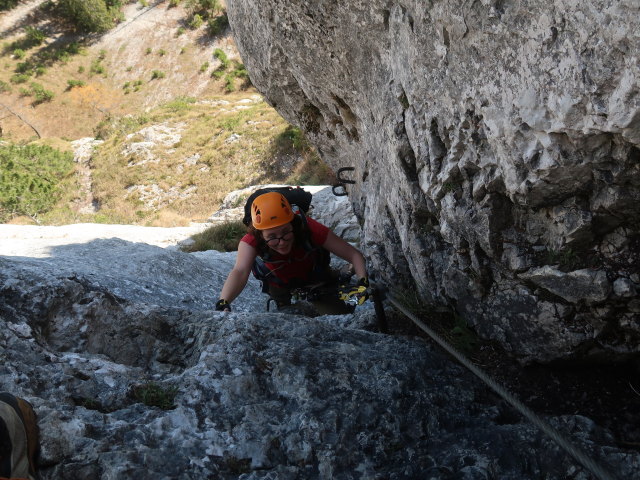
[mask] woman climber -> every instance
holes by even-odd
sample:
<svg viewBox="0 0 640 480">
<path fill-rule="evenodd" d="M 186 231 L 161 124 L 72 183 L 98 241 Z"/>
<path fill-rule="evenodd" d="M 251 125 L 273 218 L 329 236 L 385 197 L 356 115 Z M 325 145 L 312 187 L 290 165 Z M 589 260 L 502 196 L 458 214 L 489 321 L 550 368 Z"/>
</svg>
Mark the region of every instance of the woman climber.
<svg viewBox="0 0 640 480">
<path fill-rule="evenodd" d="M 251 272 L 263 282 L 263 290 L 275 301 L 278 308 L 284 310 L 291 304 L 292 291 L 298 288 L 321 284 L 336 287 L 332 293 L 310 300 L 319 314 L 340 314 L 352 312 L 353 307 L 338 299 L 338 279 L 336 273 L 329 268 L 329 252 L 334 254 L 350 263 L 359 281 L 346 295 L 357 296 L 359 305 L 367 299 L 368 282 L 365 261 L 361 252 L 336 235 L 327 227 L 300 212 L 295 213 L 286 197 L 280 192 L 273 191 L 256 196 L 251 205 L 251 221 L 247 233 L 239 242 L 236 263 L 228 275 L 216 304 L 216 311 L 231 311 L 230 305 L 245 287 Z"/>
</svg>

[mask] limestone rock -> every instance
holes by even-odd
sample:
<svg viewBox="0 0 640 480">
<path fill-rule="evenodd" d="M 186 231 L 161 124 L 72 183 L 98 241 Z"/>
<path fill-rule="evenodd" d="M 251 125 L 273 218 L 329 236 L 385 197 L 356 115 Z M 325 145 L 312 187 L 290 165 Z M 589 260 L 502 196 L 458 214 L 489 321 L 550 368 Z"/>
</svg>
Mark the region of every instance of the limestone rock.
<svg viewBox="0 0 640 480">
<path fill-rule="evenodd" d="M 604 271 L 578 270 L 566 273 L 549 266 L 534 269 L 526 273 L 520 274 L 520 278 L 531 281 L 536 284 L 572 303 L 577 303 L 583 301 L 589 303 L 594 303 L 601 302 L 607 299 L 611 291 L 612 287 Z"/>
<path fill-rule="evenodd" d="M 635 297 L 637 294 L 637 290 L 634 284 L 630 279 L 624 278 L 617 278 L 613 284 L 613 289 L 615 294 L 621 297 Z"/>
<path fill-rule="evenodd" d="M 640 128 L 640 40 L 637 23 L 640 7 L 635 1 L 537 2 L 426 2 L 420 1 L 320 2 L 305 0 L 296 2 L 228 0 L 228 11 L 236 42 L 254 85 L 287 120 L 302 129 L 331 167 L 353 166 L 356 184 L 346 187 L 362 228 L 362 242 L 372 271 L 389 285 L 405 284 L 429 303 L 455 305 L 470 325 L 530 360 L 585 356 L 593 339 L 566 331 L 565 348 L 547 340 L 548 311 L 564 311 L 566 322 L 582 332 L 597 322 L 616 322 L 614 317 L 602 317 L 602 310 L 634 315 L 632 297 L 606 296 L 607 289 L 598 278 L 592 301 L 607 304 L 599 312 L 571 293 L 547 298 L 548 288 L 533 289 L 528 296 L 506 294 L 528 288 L 524 272 L 554 265 L 562 258 L 561 272 L 595 270 L 605 272 L 609 278 L 630 278 L 640 272 Z M 531 331 L 525 337 L 515 330 L 501 335 L 512 317 L 523 317 Z M 627 338 L 627 347 L 639 353 L 640 338 L 621 330 L 610 337 Z M 595 340 L 614 357 L 620 345 L 601 336 Z M 574 284 L 589 280 L 583 274 L 565 277 Z M 612 234 L 623 250 L 610 248 Z M 531 308 L 531 304 L 548 304 L 548 308 Z"/>
<path fill-rule="evenodd" d="M 534 478 L 564 479 L 568 470 L 581 477 L 587 474 L 553 442 L 526 421 L 516 418 L 471 376 L 423 341 L 383 335 L 361 329 L 366 311 L 352 321 L 349 316 L 308 318 L 265 311 L 256 285 L 249 285 L 247 296 L 234 301 L 234 313 L 215 312 L 210 305 L 235 257 L 233 253 L 206 252 L 191 254 L 123 240 L 112 239 L 52 248 L 48 257 L 0 257 L 0 388 L 27 398 L 36 407 L 42 439 L 42 479 L 133 478 L 145 479 L 194 478 L 265 479 L 282 478 L 442 478 Z M 624 478 L 632 478 L 640 460 L 639 454 L 618 449 L 613 438 L 585 417 L 567 416 L 548 419 L 555 427 L 572 435 L 572 441 Z"/>
</svg>

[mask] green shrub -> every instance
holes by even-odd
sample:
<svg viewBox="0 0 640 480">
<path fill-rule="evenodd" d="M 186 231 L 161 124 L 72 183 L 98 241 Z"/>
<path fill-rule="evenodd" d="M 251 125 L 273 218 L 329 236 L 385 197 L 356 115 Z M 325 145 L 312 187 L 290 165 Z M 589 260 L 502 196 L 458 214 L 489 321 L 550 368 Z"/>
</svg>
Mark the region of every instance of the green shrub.
<svg viewBox="0 0 640 480">
<path fill-rule="evenodd" d="M 94 74 L 103 75 L 106 73 L 106 69 L 99 58 L 93 61 L 90 68 L 90 73 Z"/>
<path fill-rule="evenodd" d="M 161 79 L 166 77 L 164 76 L 166 76 L 164 72 L 157 70 L 153 70 L 152 73 L 151 79 Z"/>
<path fill-rule="evenodd" d="M 190 110 L 195 103 L 197 102 L 196 98 L 192 97 L 178 97 L 168 103 L 164 106 L 173 113 Z"/>
<path fill-rule="evenodd" d="M 248 79 L 248 73 L 244 65 L 236 62 L 234 62 L 235 66 L 233 70 L 229 72 L 224 75 L 225 81 L 225 89 L 227 92 L 231 92 L 235 91 L 235 78 L 241 78 Z"/>
<path fill-rule="evenodd" d="M 191 252 L 213 250 L 221 251 L 225 252 L 236 251 L 240 240 L 246 232 L 246 226 L 240 221 L 226 222 L 209 228 L 191 237 L 194 242 L 191 246 L 182 247 L 182 251 Z"/>
<path fill-rule="evenodd" d="M 166 55 L 166 50 L 162 49 L 161 48 L 158 52 L 158 55 L 162 56 Z"/>
<path fill-rule="evenodd" d="M 64 64 L 65 64 L 70 60 L 71 56 L 66 50 L 60 50 L 55 53 L 54 60 L 58 61 Z"/>
<path fill-rule="evenodd" d="M 71 175 L 74 169 L 73 154 L 66 152 L 61 152 L 45 145 L 28 145 L 24 146 L 8 145 L 0 145 L 0 221 L 5 222 L 17 215 L 24 215 L 35 217 L 51 209 L 59 198 L 60 192 L 59 185 L 62 180 Z"/>
<path fill-rule="evenodd" d="M 29 73 L 33 70 L 33 66 L 31 63 L 27 62 L 19 62 L 16 66 L 15 72 L 20 73 Z"/>
<path fill-rule="evenodd" d="M 81 54 L 85 52 L 85 49 L 77 42 L 72 42 L 67 45 L 64 49 L 69 55 L 74 55 Z"/>
<path fill-rule="evenodd" d="M 108 2 L 104 0 L 59 0 L 60 10 L 64 17 L 73 23 L 79 31 L 90 32 L 103 33 L 114 27 L 115 23 L 113 19 L 119 12 L 120 2 Z"/>
<path fill-rule="evenodd" d="M 67 81 L 67 90 L 70 90 L 77 87 L 82 87 L 86 85 L 86 82 L 85 82 L 81 80 L 76 80 L 72 79 Z"/>
<path fill-rule="evenodd" d="M 293 150 L 301 153 L 312 148 L 301 129 L 290 125 L 279 135 L 275 139 L 277 148 L 282 151 L 289 151 Z"/>
<path fill-rule="evenodd" d="M 219 0 L 186 0 L 186 6 L 187 10 L 193 14 L 198 14 L 202 17 L 206 19 L 212 17 L 223 10 L 222 5 Z"/>
<path fill-rule="evenodd" d="M 45 89 L 41 84 L 35 82 L 31 82 L 31 88 L 35 99 L 34 104 L 38 104 L 51 101 L 54 97 L 54 93 L 50 91 Z"/>
<path fill-rule="evenodd" d="M 44 42 L 45 38 L 45 33 L 37 28 L 30 26 L 25 27 L 26 37 L 26 42 L 30 47 L 35 46 L 39 46 Z"/>
<path fill-rule="evenodd" d="M 26 83 L 30 78 L 30 76 L 26 74 L 15 74 L 10 77 L 10 81 L 15 84 L 17 84 Z"/>
<path fill-rule="evenodd" d="M 248 79 L 248 72 L 245 67 L 244 64 L 236 63 L 234 69 L 232 73 L 234 77 L 239 78 Z"/>
<path fill-rule="evenodd" d="M 132 390 L 133 397 L 137 400 L 148 406 L 158 407 L 164 410 L 169 410 L 175 408 L 174 401 L 179 389 L 175 386 L 165 387 L 153 382 L 135 386 Z"/>
<path fill-rule="evenodd" d="M 220 61 L 222 65 L 225 69 L 229 66 L 230 62 L 227 56 L 224 51 L 218 48 L 214 50 L 213 55 Z"/>
<path fill-rule="evenodd" d="M 8 10 L 13 8 L 18 4 L 20 0 L 0 0 L 0 10 Z"/>
<path fill-rule="evenodd" d="M 235 81 L 234 83 L 235 77 L 232 75 L 226 75 L 225 78 L 225 91 L 230 93 L 234 91 L 235 91 Z"/>
<path fill-rule="evenodd" d="M 200 70 L 200 72 L 203 73 L 207 71 L 210 65 L 209 62 L 205 62 L 201 65 Z"/>
<path fill-rule="evenodd" d="M 8 83 L 1 80 L 0 81 L 0 93 L 8 93 L 12 91 L 11 87 Z"/>
<path fill-rule="evenodd" d="M 23 50 L 19 48 L 16 48 L 13 52 L 13 56 L 18 59 L 22 59 L 26 56 L 26 52 Z"/>
<path fill-rule="evenodd" d="M 228 27 L 229 23 L 226 13 L 209 20 L 208 23 L 207 28 L 209 35 L 213 36 L 217 35 L 221 33 Z"/>
<path fill-rule="evenodd" d="M 181 0 L 170 0 L 169 3 L 169 7 L 172 8 L 177 7 L 180 3 Z"/>
<path fill-rule="evenodd" d="M 151 54 L 153 50 L 151 49 L 153 48 L 148 47 L 145 51 L 146 55 L 147 55 Z"/>
<path fill-rule="evenodd" d="M 201 27 L 203 23 L 204 22 L 202 18 L 199 14 L 195 14 L 189 23 L 189 27 L 193 29 L 197 29 Z"/>
</svg>

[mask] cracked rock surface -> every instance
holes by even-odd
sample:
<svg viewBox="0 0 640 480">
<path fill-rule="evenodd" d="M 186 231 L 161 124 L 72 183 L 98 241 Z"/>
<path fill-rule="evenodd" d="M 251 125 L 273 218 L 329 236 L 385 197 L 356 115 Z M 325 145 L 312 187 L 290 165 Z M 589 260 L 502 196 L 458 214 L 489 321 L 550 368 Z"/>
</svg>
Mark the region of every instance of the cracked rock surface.
<svg viewBox="0 0 640 480">
<path fill-rule="evenodd" d="M 42 437 L 41 473 L 45 480 L 218 478 L 239 479 L 399 479 L 422 478 L 480 479 L 587 478 L 584 469 L 541 432 L 518 416 L 464 370 L 421 339 L 376 334 L 371 309 L 363 309 L 352 315 L 313 318 L 266 312 L 257 284 L 252 282 L 231 313 L 214 312 L 210 307 L 236 254 L 209 252 L 194 254 L 118 239 L 99 239 L 90 242 L 51 247 L 48 257 L 0 256 L 0 388 L 24 397 L 35 405 Z M 624 478 L 632 478 L 640 463 L 640 453 L 618 447 L 612 435 L 584 416 L 566 415 L 546 418 L 593 458 Z"/>
</svg>

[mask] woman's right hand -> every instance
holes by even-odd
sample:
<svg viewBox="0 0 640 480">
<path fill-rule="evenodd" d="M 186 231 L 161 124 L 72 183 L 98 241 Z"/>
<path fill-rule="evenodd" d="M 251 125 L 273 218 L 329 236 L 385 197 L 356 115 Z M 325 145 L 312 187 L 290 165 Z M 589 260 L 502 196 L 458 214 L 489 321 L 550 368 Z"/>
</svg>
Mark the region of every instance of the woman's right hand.
<svg viewBox="0 0 640 480">
<path fill-rule="evenodd" d="M 215 305 L 215 309 L 218 311 L 222 311 L 229 312 L 231 311 L 230 304 L 224 299 L 220 299 Z"/>
</svg>

